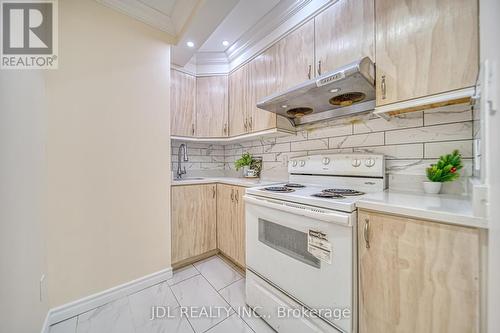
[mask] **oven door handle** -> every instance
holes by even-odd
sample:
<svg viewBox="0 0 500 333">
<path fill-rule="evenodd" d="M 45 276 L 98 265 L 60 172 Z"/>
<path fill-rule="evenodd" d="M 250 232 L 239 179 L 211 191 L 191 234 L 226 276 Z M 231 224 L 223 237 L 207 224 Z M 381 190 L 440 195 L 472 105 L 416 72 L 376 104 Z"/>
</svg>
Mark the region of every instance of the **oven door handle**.
<svg viewBox="0 0 500 333">
<path fill-rule="evenodd" d="M 352 214 L 348 213 L 343 213 L 331 210 L 304 205 L 295 203 L 265 198 L 261 198 L 245 195 L 244 199 L 246 203 L 273 209 L 279 210 L 298 215 L 300 215 L 327 222 L 334 223 L 350 227 L 352 224 Z"/>
</svg>

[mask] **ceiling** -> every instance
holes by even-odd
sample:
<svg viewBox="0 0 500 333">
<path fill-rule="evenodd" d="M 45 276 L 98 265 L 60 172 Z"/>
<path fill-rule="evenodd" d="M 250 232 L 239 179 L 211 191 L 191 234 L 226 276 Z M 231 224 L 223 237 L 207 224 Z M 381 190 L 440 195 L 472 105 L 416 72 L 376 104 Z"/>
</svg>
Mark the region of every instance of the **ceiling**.
<svg viewBox="0 0 500 333">
<path fill-rule="evenodd" d="M 209 37 L 198 50 L 200 52 L 224 52 L 248 30 L 252 27 L 267 13 L 281 1 L 279 0 L 252 0 L 250 1 L 240 0 L 232 10 L 216 28 Z M 228 41 L 229 45 L 225 46 L 221 43 L 224 41 Z"/>
<path fill-rule="evenodd" d="M 139 0 L 139 2 L 143 3 L 148 6 L 156 10 L 157 10 L 166 15 L 171 16 L 174 7 L 176 3 L 176 0 Z"/>
<path fill-rule="evenodd" d="M 163 31 L 170 36 L 173 44 L 171 58 L 172 64 L 182 67 L 189 63 L 201 64 L 227 63 L 251 44 L 248 40 L 259 39 L 302 9 L 309 5 L 318 6 L 313 3 L 322 4 L 331 0 L 166 0 L 95 0 L 101 3 Z"/>
</svg>

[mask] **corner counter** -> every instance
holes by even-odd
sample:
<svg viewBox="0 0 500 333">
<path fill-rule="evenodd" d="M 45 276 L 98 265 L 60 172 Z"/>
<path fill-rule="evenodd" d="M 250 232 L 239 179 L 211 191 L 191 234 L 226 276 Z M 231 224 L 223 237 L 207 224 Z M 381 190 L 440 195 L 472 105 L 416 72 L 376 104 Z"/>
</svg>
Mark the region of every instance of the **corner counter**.
<svg viewBox="0 0 500 333">
<path fill-rule="evenodd" d="M 371 193 L 364 196 L 356 203 L 357 208 L 364 209 L 408 217 L 428 220 L 438 222 L 487 229 L 488 225 L 485 219 L 480 217 L 474 216 L 472 203 L 470 198 L 465 196 L 447 195 L 432 195 L 428 194 L 393 191 L 388 190 L 381 193 Z"/>
</svg>

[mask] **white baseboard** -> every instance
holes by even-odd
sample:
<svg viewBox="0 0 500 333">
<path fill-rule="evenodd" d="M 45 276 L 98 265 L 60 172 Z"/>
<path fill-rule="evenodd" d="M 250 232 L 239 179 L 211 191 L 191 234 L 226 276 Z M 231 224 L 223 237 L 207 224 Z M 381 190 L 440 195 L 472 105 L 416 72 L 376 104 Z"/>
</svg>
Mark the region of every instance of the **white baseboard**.
<svg viewBox="0 0 500 333">
<path fill-rule="evenodd" d="M 167 280 L 172 277 L 172 268 L 170 267 L 165 269 L 137 279 L 111 288 L 100 292 L 77 300 L 49 310 L 41 331 L 41 333 L 48 333 L 49 326 L 73 317 L 85 312 L 96 308 L 149 287 Z"/>
<path fill-rule="evenodd" d="M 49 325 L 48 323 L 50 311 L 48 311 L 44 321 L 43 324 L 41 331 L 41 333 L 49 333 Z"/>
</svg>

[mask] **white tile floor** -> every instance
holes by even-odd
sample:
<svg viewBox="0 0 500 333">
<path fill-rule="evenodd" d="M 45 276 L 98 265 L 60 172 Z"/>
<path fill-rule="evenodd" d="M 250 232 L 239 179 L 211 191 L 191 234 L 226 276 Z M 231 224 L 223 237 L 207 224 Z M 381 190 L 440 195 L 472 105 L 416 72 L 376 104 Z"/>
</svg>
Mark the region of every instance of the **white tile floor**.
<svg viewBox="0 0 500 333">
<path fill-rule="evenodd" d="M 50 327 L 50 333 L 148 333 L 156 332 L 173 333 L 262 333 L 275 332 L 263 321 L 254 315 L 248 317 L 244 300 L 245 284 L 244 277 L 218 257 L 214 256 L 174 272 L 173 277 L 166 281 L 82 314 Z M 152 306 L 161 306 L 169 309 L 171 318 L 150 320 Z M 207 316 L 195 316 L 180 312 L 186 309 L 193 309 L 193 314 L 205 310 L 210 311 L 219 310 Z"/>
</svg>

